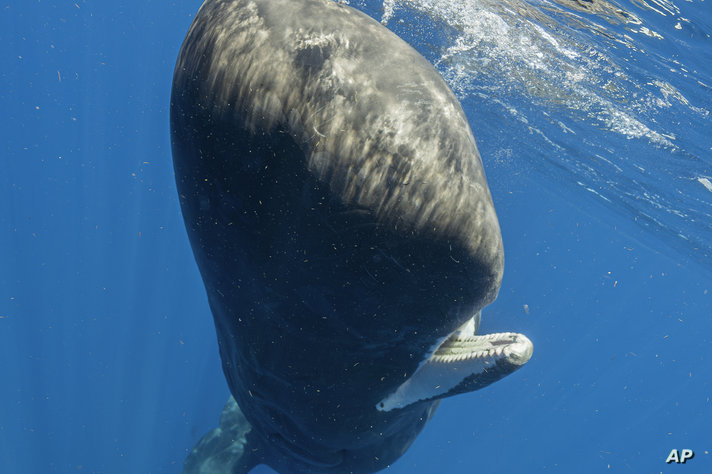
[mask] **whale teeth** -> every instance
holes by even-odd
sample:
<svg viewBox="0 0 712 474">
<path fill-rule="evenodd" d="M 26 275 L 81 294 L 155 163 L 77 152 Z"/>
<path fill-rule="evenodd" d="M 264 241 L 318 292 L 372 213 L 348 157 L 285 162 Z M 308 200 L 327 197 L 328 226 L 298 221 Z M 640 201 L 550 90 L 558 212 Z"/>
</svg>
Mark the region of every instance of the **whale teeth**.
<svg viewBox="0 0 712 474">
<path fill-rule="evenodd" d="M 497 333 L 478 336 L 462 337 L 454 337 L 446 340 L 440 345 L 425 363 L 449 363 L 467 361 L 490 361 L 503 358 L 513 363 L 519 363 L 514 361 L 524 360 L 522 363 L 526 362 L 531 354 L 531 343 L 527 337 L 520 334 L 509 332 L 505 333 Z"/>
</svg>

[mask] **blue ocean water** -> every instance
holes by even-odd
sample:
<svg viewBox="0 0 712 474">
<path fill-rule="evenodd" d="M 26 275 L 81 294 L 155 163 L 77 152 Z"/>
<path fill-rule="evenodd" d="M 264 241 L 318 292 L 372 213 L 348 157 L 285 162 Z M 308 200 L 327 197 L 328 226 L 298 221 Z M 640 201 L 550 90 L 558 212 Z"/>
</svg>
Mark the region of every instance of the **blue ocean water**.
<svg viewBox="0 0 712 474">
<path fill-rule="evenodd" d="M 389 470 L 395 472 L 670 472 L 677 467 L 664 462 L 672 449 L 693 449 L 696 456 L 683 467 L 691 472 L 712 472 L 712 366 L 709 355 L 712 330 L 712 7 L 708 1 L 426 0 L 353 1 L 349 3 L 383 22 L 434 63 L 461 99 L 482 154 L 504 237 L 507 268 L 499 299 L 483 312 L 482 331 L 516 330 L 534 341 L 534 357 L 522 370 L 483 390 L 447 400 L 410 450 Z M 215 426 L 228 392 L 220 368 L 214 331 L 202 285 L 184 230 L 173 179 L 168 132 L 169 94 L 174 62 L 186 30 L 201 2 L 114 1 L 106 2 L 6 1 L 0 10 L 0 109 L 3 113 L 0 183 L 0 473 L 92 472 L 103 473 L 179 472 L 186 454 L 203 433 Z"/>
</svg>

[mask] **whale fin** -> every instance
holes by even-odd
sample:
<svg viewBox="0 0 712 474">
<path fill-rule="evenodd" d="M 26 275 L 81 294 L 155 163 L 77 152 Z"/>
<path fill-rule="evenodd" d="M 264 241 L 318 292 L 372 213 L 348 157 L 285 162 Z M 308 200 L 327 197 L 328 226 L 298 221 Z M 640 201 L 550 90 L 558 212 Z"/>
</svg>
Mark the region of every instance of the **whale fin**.
<svg viewBox="0 0 712 474">
<path fill-rule="evenodd" d="M 184 463 L 183 474 L 212 474 L 219 473 L 246 474 L 254 467 L 262 462 L 257 449 L 249 444 L 255 438 L 250 435 L 251 427 L 233 397 L 231 395 L 221 413 L 219 426 L 203 436 L 193 448 Z"/>
</svg>

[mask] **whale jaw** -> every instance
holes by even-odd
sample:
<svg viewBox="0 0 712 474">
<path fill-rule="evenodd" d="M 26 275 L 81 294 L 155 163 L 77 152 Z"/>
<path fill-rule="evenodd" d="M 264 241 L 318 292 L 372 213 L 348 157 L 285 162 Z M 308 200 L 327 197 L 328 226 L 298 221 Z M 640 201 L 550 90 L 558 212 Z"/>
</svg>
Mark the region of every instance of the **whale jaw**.
<svg viewBox="0 0 712 474">
<path fill-rule="evenodd" d="M 394 409 L 403 408 L 417 402 L 438 400 L 458 394 L 478 390 L 485 387 L 522 367 L 531 357 L 533 350 L 533 344 L 525 335 L 511 332 L 468 336 L 461 330 L 457 330 L 441 344 L 421 365 L 410 378 L 403 383 L 392 393 L 380 401 L 375 407 L 380 411 L 390 411 Z"/>
</svg>

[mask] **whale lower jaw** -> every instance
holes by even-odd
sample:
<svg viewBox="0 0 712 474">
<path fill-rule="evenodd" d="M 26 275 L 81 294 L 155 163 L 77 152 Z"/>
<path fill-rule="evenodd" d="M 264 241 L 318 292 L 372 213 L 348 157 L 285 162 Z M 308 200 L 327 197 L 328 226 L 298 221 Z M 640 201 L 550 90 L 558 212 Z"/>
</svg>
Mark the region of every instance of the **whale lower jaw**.
<svg viewBox="0 0 712 474">
<path fill-rule="evenodd" d="M 389 411 L 407 406 L 420 401 L 432 401 L 461 393 L 471 392 L 485 387 L 520 368 L 530 359 L 533 351 L 533 344 L 527 337 L 521 334 L 509 332 L 475 336 L 463 336 L 463 331 L 456 331 L 437 348 L 415 373 L 392 393 L 379 402 L 376 407 L 380 411 Z"/>
</svg>

